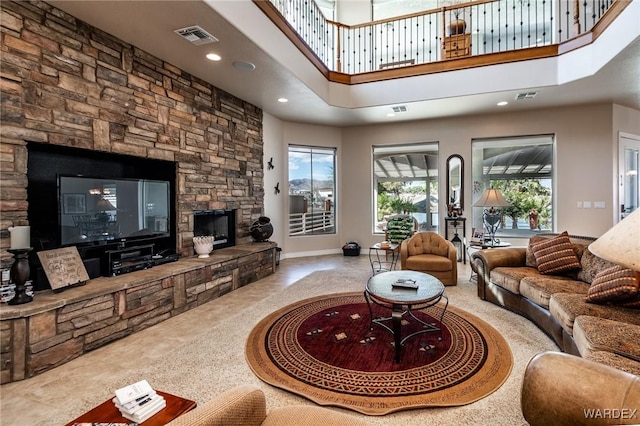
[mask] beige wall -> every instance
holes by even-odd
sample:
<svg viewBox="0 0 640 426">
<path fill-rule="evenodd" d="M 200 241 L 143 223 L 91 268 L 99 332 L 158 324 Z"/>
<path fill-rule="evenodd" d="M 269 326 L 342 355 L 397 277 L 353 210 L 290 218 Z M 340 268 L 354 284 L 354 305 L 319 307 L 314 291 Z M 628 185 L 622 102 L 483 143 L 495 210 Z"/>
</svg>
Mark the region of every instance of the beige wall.
<svg viewBox="0 0 640 426">
<path fill-rule="evenodd" d="M 337 234 L 317 236 L 306 236 L 288 237 L 288 180 L 288 145 L 293 144 L 322 147 L 331 147 L 337 149 L 336 179 L 337 177 L 336 206 L 339 218 L 344 210 L 341 206 L 342 199 L 341 190 L 343 184 L 341 171 L 344 167 L 344 157 L 341 152 L 342 148 L 342 133 L 340 128 L 284 122 L 266 114 L 263 124 L 265 155 L 265 162 L 272 156 L 279 159 L 275 164 L 275 169 L 269 171 L 265 166 L 265 213 L 271 217 L 274 225 L 274 235 L 272 239 L 283 249 L 282 257 L 306 256 L 327 254 L 339 251 L 343 244 L 340 225 Z M 281 193 L 276 195 L 273 190 L 274 180 L 280 184 Z M 279 222 L 273 218 L 280 218 Z M 342 220 L 338 219 L 339 225 Z M 277 212 L 278 207 L 282 209 Z"/>
<path fill-rule="evenodd" d="M 546 134 L 556 134 L 556 230 L 580 235 L 599 236 L 612 226 L 617 204 L 614 188 L 617 170 L 617 132 L 640 134 L 640 111 L 609 104 L 591 105 L 455 118 L 380 125 L 363 126 L 340 129 L 319 126 L 285 123 L 282 144 L 284 151 L 288 143 L 296 143 L 338 147 L 338 176 L 339 230 L 336 236 L 285 238 L 286 255 L 291 256 L 339 250 L 342 244 L 349 240 L 356 240 L 365 247 L 380 240 L 380 236 L 372 234 L 372 191 L 371 150 L 373 145 L 439 141 L 440 199 L 445 197 L 444 169 L 447 156 L 456 153 L 461 154 L 465 161 L 465 211 L 470 214 L 471 194 L 471 140 L 477 138 Z M 586 209 L 577 207 L 578 201 L 605 201 L 605 209 Z M 444 217 L 444 207 L 440 206 L 440 218 Z M 467 235 L 472 225 L 468 220 Z M 514 244 L 522 244 L 521 240 L 513 240 Z M 269 126 L 265 123 L 265 135 Z M 288 181 L 283 174 L 282 181 Z"/>
<path fill-rule="evenodd" d="M 263 137 L 264 151 L 263 164 L 264 170 L 264 215 L 270 218 L 274 228 L 274 233 L 270 239 L 281 246 L 287 233 L 287 229 L 282 225 L 287 223 L 288 217 L 286 213 L 288 211 L 287 198 L 287 190 L 286 186 L 287 154 L 286 147 L 283 146 L 284 123 L 267 113 L 263 113 Z M 273 169 L 269 169 L 268 163 L 272 158 Z M 276 184 L 280 190 L 279 194 L 274 193 Z"/>
</svg>

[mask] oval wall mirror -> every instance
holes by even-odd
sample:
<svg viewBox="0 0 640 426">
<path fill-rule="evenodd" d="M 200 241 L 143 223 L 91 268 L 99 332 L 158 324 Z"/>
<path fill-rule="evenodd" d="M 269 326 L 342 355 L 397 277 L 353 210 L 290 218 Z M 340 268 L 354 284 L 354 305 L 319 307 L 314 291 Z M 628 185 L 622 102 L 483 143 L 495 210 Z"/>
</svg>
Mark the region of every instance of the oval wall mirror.
<svg viewBox="0 0 640 426">
<path fill-rule="evenodd" d="M 464 209 L 464 164 L 463 159 L 459 154 L 454 154 L 448 157 L 446 164 L 447 166 L 447 193 L 448 197 L 447 204 L 451 204 L 454 209 Z"/>
</svg>

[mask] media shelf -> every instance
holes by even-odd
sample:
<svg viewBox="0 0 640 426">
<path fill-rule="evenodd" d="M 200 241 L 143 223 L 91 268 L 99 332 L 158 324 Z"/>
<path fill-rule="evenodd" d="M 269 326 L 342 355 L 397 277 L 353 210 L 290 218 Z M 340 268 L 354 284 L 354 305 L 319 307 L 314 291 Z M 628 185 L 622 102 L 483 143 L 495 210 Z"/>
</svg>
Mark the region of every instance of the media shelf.
<svg viewBox="0 0 640 426">
<path fill-rule="evenodd" d="M 150 268 L 155 265 L 153 253 L 154 244 L 137 246 L 114 250 L 109 250 L 105 252 L 106 260 L 106 266 L 107 276 L 115 276 L 127 273 Z"/>
</svg>

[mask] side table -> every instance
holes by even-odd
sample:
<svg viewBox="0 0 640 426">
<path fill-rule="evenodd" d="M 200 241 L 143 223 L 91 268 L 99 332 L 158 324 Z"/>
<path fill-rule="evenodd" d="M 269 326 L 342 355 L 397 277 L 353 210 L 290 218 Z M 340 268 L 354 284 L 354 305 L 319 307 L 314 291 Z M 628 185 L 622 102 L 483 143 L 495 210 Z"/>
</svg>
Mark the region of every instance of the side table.
<svg viewBox="0 0 640 426">
<path fill-rule="evenodd" d="M 193 401 L 177 396 L 160 391 L 156 392 L 166 399 L 166 407 L 161 410 L 144 422 L 144 426 L 161 426 L 165 425 L 181 415 L 195 408 L 197 404 Z M 79 423 L 123 423 L 130 424 L 134 422 L 122 416 L 117 408 L 111 398 L 98 406 L 80 416 L 67 424 L 66 426 L 72 426 Z"/>
<path fill-rule="evenodd" d="M 400 244 L 394 243 L 389 243 L 389 246 L 383 248 L 379 242 L 369 248 L 369 259 L 371 264 L 373 275 L 382 272 L 391 271 L 395 269 L 399 255 L 400 248 Z"/>
</svg>

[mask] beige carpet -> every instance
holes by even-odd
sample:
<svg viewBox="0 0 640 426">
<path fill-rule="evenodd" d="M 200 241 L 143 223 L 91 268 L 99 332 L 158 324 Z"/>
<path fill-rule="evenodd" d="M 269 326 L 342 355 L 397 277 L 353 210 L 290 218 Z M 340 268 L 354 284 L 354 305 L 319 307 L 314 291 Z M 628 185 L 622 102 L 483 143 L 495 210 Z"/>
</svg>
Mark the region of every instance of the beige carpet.
<svg viewBox="0 0 640 426">
<path fill-rule="evenodd" d="M 0 420 L 2 425 L 61 425 L 112 396 L 115 389 L 145 378 L 155 388 L 202 402 L 237 384 L 254 384 L 265 390 L 269 408 L 298 404 L 313 404 L 306 399 L 265 384 L 252 373 L 244 358 L 244 348 L 247 337 L 254 325 L 271 312 L 299 300 L 325 294 L 361 290 L 371 271 L 366 257 L 343 258 L 336 256 L 329 263 L 321 257 L 313 260 L 321 268 L 332 262 L 328 267 L 343 268 L 336 273 L 346 279 L 334 280 L 304 280 L 303 285 L 293 284 L 285 288 L 276 283 L 290 277 L 281 271 L 266 279 L 235 291 L 219 299 L 83 356 L 51 371 L 27 380 L 1 386 Z M 520 412 L 520 390 L 524 368 L 531 357 L 541 351 L 558 349 L 549 338 L 523 318 L 477 298 L 475 284 L 468 282 L 468 268 L 460 265 L 459 284 L 454 287 L 446 287 L 450 303 L 483 319 L 500 332 L 510 345 L 514 360 L 512 373 L 500 389 L 480 401 L 461 407 L 411 410 L 367 419 L 371 424 L 386 425 L 420 424 L 425 425 L 521 425 L 526 424 Z M 299 261 L 286 259 L 282 263 Z"/>
</svg>

